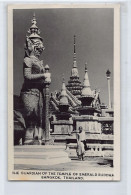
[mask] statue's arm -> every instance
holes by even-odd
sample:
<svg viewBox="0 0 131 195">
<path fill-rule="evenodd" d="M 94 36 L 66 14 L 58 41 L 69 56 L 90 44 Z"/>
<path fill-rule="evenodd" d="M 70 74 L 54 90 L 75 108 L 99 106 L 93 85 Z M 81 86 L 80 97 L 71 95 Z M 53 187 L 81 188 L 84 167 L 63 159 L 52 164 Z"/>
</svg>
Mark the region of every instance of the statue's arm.
<svg viewBox="0 0 131 195">
<path fill-rule="evenodd" d="M 44 73 L 42 74 L 32 74 L 31 69 L 32 68 L 24 68 L 24 78 L 28 79 L 29 80 L 36 79 L 45 78 L 45 74 Z"/>
</svg>

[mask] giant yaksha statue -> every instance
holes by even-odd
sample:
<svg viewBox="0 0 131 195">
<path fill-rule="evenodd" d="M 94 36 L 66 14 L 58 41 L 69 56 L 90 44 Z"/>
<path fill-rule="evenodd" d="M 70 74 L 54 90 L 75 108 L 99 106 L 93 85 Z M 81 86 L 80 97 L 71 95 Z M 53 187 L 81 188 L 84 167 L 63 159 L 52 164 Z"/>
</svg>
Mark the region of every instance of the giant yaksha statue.
<svg viewBox="0 0 131 195">
<path fill-rule="evenodd" d="M 50 133 L 45 131 L 49 131 L 48 126 L 49 124 L 47 120 L 48 120 L 48 108 L 49 85 L 51 81 L 48 64 L 44 68 L 43 62 L 44 61 L 39 59 L 39 58 L 44 49 L 43 43 L 43 39 L 40 36 L 40 31 L 37 26 L 36 23 L 36 19 L 34 14 L 32 21 L 32 25 L 29 30 L 28 33 L 30 33 L 26 37 L 25 50 L 25 54 L 23 66 L 24 81 L 21 92 L 21 97 L 23 104 L 23 114 L 25 121 L 26 126 L 25 139 L 24 144 L 41 144 L 42 138 L 43 140 L 45 136 L 49 137 L 49 135 L 45 135 L 46 133 Z"/>
</svg>

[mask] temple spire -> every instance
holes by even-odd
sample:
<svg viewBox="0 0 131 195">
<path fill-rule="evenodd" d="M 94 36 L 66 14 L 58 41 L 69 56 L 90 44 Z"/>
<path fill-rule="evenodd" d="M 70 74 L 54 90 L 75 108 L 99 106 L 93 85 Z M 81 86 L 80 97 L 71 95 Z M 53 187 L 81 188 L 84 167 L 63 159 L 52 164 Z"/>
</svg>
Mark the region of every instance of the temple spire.
<svg viewBox="0 0 131 195">
<path fill-rule="evenodd" d="M 76 35 L 74 35 L 74 60 L 72 61 L 76 62 L 76 40 Z M 77 63 L 73 64 L 77 66 L 77 64 L 75 64 Z"/>
<path fill-rule="evenodd" d="M 74 35 L 74 50 L 73 63 L 73 67 L 71 72 L 71 76 L 74 77 L 79 77 L 78 69 L 77 68 L 76 55 L 76 35 Z"/>
<path fill-rule="evenodd" d="M 85 74 L 84 79 L 82 92 L 82 96 L 91 96 L 92 95 L 92 91 L 91 91 L 89 79 L 88 74 L 87 66 L 87 62 L 86 61 L 85 68 Z"/>
<path fill-rule="evenodd" d="M 69 91 L 74 95 L 78 97 L 80 97 L 82 88 L 83 88 L 80 81 L 79 80 L 79 75 L 77 67 L 76 56 L 76 37 L 74 34 L 74 49 L 73 62 L 73 66 L 71 72 L 70 80 L 68 81 L 68 85 L 66 86 Z"/>
<path fill-rule="evenodd" d="M 33 17 L 32 21 L 31 19 L 32 24 L 36 25 L 37 21 L 36 20 L 35 12 L 34 11 Z"/>
<path fill-rule="evenodd" d="M 84 85 L 90 87 L 90 84 L 88 74 L 88 66 L 86 61 L 85 66 L 85 74 L 84 81 Z"/>
</svg>

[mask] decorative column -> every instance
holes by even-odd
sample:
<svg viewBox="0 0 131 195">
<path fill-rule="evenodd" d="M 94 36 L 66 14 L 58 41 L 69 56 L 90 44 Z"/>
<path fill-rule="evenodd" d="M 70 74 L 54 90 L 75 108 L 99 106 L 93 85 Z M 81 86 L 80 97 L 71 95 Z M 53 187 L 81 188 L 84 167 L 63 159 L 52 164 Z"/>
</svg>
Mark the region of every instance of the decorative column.
<svg viewBox="0 0 131 195">
<path fill-rule="evenodd" d="M 109 68 L 106 73 L 108 84 L 108 93 L 109 101 L 109 105 L 108 106 L 110 110 L 111 107 L 111 101 L 110 88 L 110 79 L 111 71 L 110 73 Z"/>
<path fill-rule="evenodd" d="M 49 67 L 47 64 L 45 67 L 45 75 L 47 76 L 45 80 L 45 90 L 44 88 L 45 94 L 45 112 L 44 110 L 45 114 L 44 114 L 45 116 L 44 118 L 45 122 L 44 120 L 45 124 L 45 144 L 48 144 L 49 142 L 50 135 L 49 128 L 49 87 L 51 80 L 50 78 Z"/>
</svg>

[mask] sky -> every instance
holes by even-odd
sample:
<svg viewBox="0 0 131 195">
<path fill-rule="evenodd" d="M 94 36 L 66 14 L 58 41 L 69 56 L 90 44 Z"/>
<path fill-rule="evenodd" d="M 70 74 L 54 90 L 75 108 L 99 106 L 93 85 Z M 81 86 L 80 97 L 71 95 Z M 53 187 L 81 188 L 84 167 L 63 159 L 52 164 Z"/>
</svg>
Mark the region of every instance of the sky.
<svg viewBox="0 0 131 195">
<path fill-rule="evenodd" d="M 81 83 L 83 83 L 84 75 L 85 64 L 87 61 L 88 67 L 88 74 L 90 82 L 91 88 L 93 90 L 95 89 L 100 90 L 100 94 L 101 102 L 108 104 L 108 87 L 107 83 L 106 74 L 108 68 L 111 72 L 111 102 L 113 102 L 113 68 L 114 64 L 113 60 L 113 43 L 114 45 L 113 38 L 114 34 L 113 33 L 114 27 L 113 29 L 114 22 L 113 24 L 114 13 L 112 8 L 81 8 L 73 9 L 72 8 L 68 9 L 21 9 L 13 11 L 13 54 L 14 76 L 14 95 L 20 95 L 20 91 L 22 87 L 23 79 L 23 69 L 24 49 L 24 45 L 27 32 L 31 25 L 31 20 L 33 16 L 34 11 L 36 16 L 37 21 L 37 25 L 41 31 L 41 36 L 43 40 L 45 48 L 40 58 L 40 59 L 44 61 L 44 65 L 48 64 L 50 68 L 51 76 L 52 81 L 50 87 L 50 92 L 61 89 L 62 83 L 63 73 L 64 75 L 66 84 L 67 84 L 70 76 L 73 63 L 73 38 L 76 34 L 76 56 L 78 69 Z"/>
</svg>

